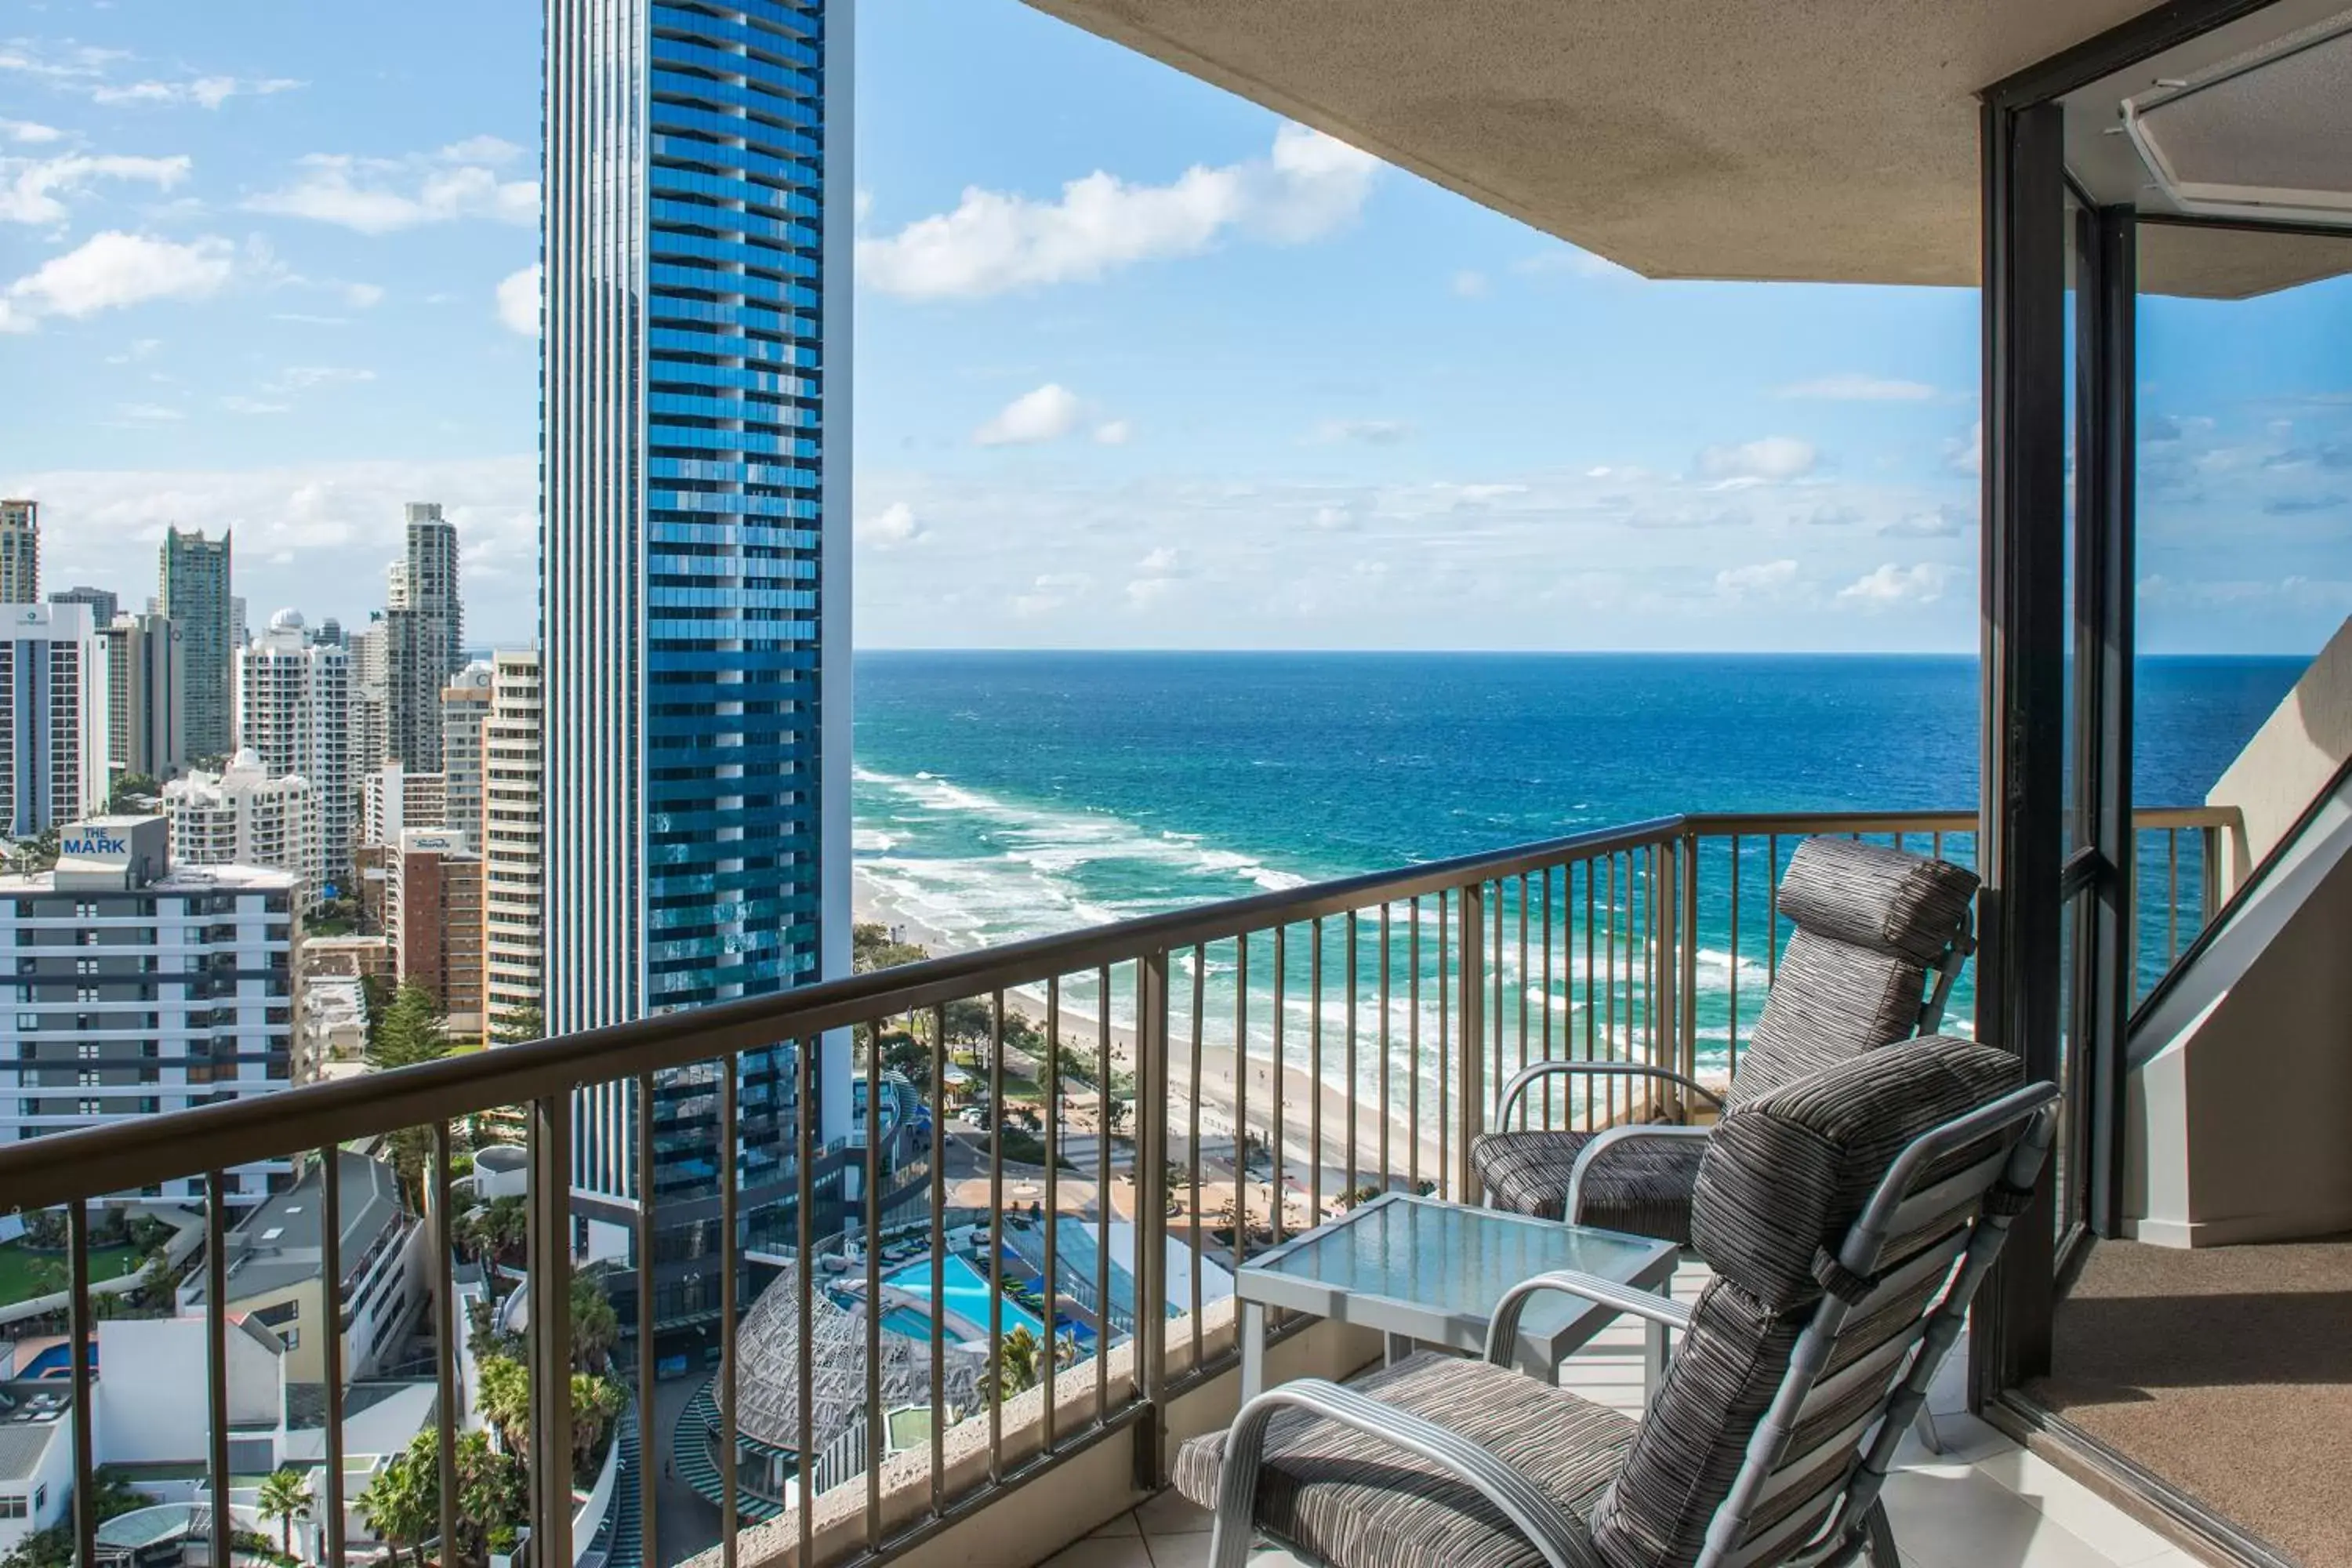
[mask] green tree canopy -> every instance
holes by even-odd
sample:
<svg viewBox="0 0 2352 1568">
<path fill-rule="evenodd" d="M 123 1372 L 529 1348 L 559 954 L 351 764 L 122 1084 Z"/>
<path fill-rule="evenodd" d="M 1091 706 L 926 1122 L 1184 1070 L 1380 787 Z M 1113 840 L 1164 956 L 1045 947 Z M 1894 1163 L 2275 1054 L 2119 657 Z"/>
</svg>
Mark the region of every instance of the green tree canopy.
<svg viewBox="0 0 2352 1568">
<path fill-rule="evenodd" d="M 364 1059 L 376 1070 L 390 1070 L 439 1058 L 448 1053 L 452 1045 L 441 1024 L 439 1008 L 431 994 L 420 985 L 404 984 L 395 993 L 388 1008 L 372 1019 Z"/>
</svg>

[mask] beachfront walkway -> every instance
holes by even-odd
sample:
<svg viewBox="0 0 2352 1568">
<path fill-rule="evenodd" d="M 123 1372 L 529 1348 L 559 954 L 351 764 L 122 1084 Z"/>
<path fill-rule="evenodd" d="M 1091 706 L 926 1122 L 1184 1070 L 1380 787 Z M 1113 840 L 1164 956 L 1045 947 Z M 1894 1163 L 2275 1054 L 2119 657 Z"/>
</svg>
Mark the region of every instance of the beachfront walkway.
<svg viewBox="0 0 2352 1568">
<path fill-rule="evenodd" d="M 1890 1480 L 1886 1497 L 1906 1568 L 2197 1568 L 2200 1563 L 1966 1413 L 1959 1354 L 1947 1363 L 1930 1404 L 1946 1452 L 1937 1457 L 1907 1438 L 1903 1467 Z M 1047 1560 L 1042 1568 L 1201 1568 L 1207 1561 L 1209 1516 L 1170 1490 Z M 1604 1331 L 1563 1371 L 1562 1384 L 1597 1402 L 1637 1413 L 1642 1398 L 1640 1328 L 1622 1322 Z M 1691 1300 L 1706 1278 L 1703 1268 L 1685 1265 L 1675 1279 L 1675 1295 Z M 1296 1561 L 1286 1553 L 1263 1547 L 1252 1558 L 1254 1568 L 1284 1568 Z"/>
</svg>

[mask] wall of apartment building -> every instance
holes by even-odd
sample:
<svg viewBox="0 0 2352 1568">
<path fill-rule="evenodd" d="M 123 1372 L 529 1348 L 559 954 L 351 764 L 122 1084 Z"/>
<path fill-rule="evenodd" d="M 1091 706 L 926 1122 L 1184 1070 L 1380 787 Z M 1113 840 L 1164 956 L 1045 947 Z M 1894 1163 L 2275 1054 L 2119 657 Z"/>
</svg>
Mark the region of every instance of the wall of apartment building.
<svg viewBox="0 0 2352 1568">
<path fill-rule="evenodd" d="M 540 660 L 536 651 L 499 652 L 493 660 L 492 706 L 484 734 L 484 818 L 480 847 L 485 862 L 486 984 L 487 1005 L 494 1031 L 500 1020 L 541 1010 L 543 962 L 541 894 L 541 719 Z"/>
<path fill-rule="evenodd" d="M 106 644 L 96 635 L 89 607 L 79 604 L 12 605 L 0 630 L 0 833 L 24 837 L 102 810 L 106 800 L 109 722 Z"/>
<path fill-rule="evenodd" d="M 409 829 L 388 855 L 383 923 L 392 941 L 399 983 L 422 986 L 433 995 L 455 1032 L 482 1036 L 484 1004 L 482 859 L 465 847 L 464 837 L 450 830 Z"/>
</svg>

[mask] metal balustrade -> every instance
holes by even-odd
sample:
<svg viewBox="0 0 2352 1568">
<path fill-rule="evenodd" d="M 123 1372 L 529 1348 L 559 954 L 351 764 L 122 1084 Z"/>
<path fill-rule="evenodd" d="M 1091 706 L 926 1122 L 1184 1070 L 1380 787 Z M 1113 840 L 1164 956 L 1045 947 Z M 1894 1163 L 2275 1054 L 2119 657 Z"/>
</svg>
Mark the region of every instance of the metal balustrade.
<svg viewBox="0 0 2352 1568">
<path fill-rule="evenodd" d="M 611 1509 L 642 1537 L 605 1551 L 650 1563 L 684 1471 L 715 1472 L 721 1525 L 711 1563 L 888 1557 L 1108 1436 L 1131 1435 L 1142 1476 L 1159 1473 L 1169 1401 L 1233 1363 L 1226 1276 L 1255 1251 L 1392 1187 L 1475 1200 L 1469 1151 L 1502 1084 L 1528 1062 L 1563 1056 L 1619 1060 L 1727 1079 L 1762 1006 L 1782 939 L 1776 883 L 1801 837 L 1831 832 L 1970 860 L 1976 818 L 1958 812 L 1675 816 L 1224 902 L 827 982 L 801 990 L 0 1148 L 0 1200 L 15 1209 L 68 1208 L 70 1385 L 79 1560 L 95 1562 L 88 1204 L 194 1173 L 207 1182 L 204 1369 L 184 1392 L 207 1410 L 209 1496 L 231 1493 L 226 1169 L 272 1158 L 319 1162 L 325 1235 L 341 1229 L 341 1147 L 371 1142 L 393 1152 L 422 1210 L 427 1295 L 453 1302 L 453 1234 L 473 1184 L 449 1181 L 477 1118 L 502 1110 L 528 1131 L 527 1360 L 541 1374 L 572 1366 L 572 1095 L 590 1086 L 629 1084 L 638 1106 L 687 1075 L 716 1087 L 716 1308 L 707 1313 L 719 1360 L 708 1393 L 721 1432 L 739 1431 L 745 1410 L 793 1409 L 798 1430 L 662 1462 L 655 1356 L 635 1356 L 632 1504 Z M 2230 814 L 2190 808 L 2142 814 L 2138 833 L 2144 952 L 2178 953 L 2211 912 Z M 793 1045 L 798 1130 L 783 1155 L 797 1184 L 789 1212 L 739 1214 L 738 1055 Z M 530 1559 L 566 1568 L 583 1558 L 592 1518 L 576 1532 L 569 1377 L 534 1375 L 528 1424 Z M 460 1414 L 476 1406 L 464 1315 L 442 1310 L 431 1323 L 437 1494 L 433 1536 L 456 1550 L 484 1533 L 461 1513 Z M 346 1475 L 345 1307 L 330 1290 L 320 1332 L 325 1385 L 317 1556 L 338 1563 L 374 1549 L 347 1537 L 346 1516 L 366 1478 Z M 862 1376 L 855 1431 L 890 1434 L 884 1350 L 892 1335 L 915 1342 L 932 1418 L 916 1445 L 898 1451 L 818 1424 L 819 1377 Z M 1522 1101 L 1515 1125 L 1601 1125 L 1653 1110 L 1637 1080 L 1609 1079 L 1588 1090 L 1548 1083 Z M 791 1380 L 788 1400 L 745 1383 L 740 1330 L 761 1288 L 789 1291 L 798 1342 L 757 1364 Z M 866 1089 L 852 1137 L 819 1150 L 820 1053 L 847 1053 Z M 659 1323 L 655 1216 L 638 1214 L 621 1293 L 637 1325 Z M 741 1465 L 782 1451 L 825 1456 L 764 1497 Z M 986 1088 L 978 1127 L 950 1121 L 957 1078 Z M 893 1284 L 900 1247 L 931 1261 L 921 1282 Z M 653 1170 L 657 1128 L 636 1118 L 634 1161 Z M 855 1198 L 837 1195 L 839 1159 L 858 1170 Z M 740 1517 L 747 1483 L 772 1521 Z M 1971 1008 L 1964 985 L 1948 1016 L 1964 1028 Z M 1034 1133 L 1009 1115 L 1016 1101 L 1037 1109 Z"/>
</svg>

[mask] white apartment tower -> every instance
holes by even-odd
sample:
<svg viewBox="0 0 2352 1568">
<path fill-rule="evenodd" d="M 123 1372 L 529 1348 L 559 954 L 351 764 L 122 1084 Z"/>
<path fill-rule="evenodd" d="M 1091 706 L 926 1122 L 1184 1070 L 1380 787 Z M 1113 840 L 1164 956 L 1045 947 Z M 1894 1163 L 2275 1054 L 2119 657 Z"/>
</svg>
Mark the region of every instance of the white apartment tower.
<svg viewBox="0 0 2352 1568">
<path fill-rule="evenodd" d="M 536 650 L 498 652 L 493 660 L 490 714 L 484 730 L 484 824 L 480 842 L 484 858 L 486 942 L 486 1009 L 494 1038 L 505 1020 L 542 1013 L 541 805 L 541 715 L 540 659 Z"/>
<path fill-rule="evenodd" d="M 105 646 L 96 634 L 87 605 L 18 603 L 0 607 L 0 833 L 22 838 L 104 809 L 107 797 L 109 729 Z"/>
<path fill-rule="evenodd" d="M 271 775 L 254 751 L 244 748 L 219 774 L 197 772 L 164 784 L 162 800 L 168 825 L 171 858 L 182 867 L 238 865 L 287 871 L 301 879 L 301 905 L 306 911 L 316 908 L 324 875 L 318 788 L 301 774 Z"/>
<path fill-rule="evenodd" d="M 480 844 L 484 797 L 484 733 L 492 705 L 492 665 L 479 661 L 468 665 L 444 688 L 441 702 L 442 772 L 446 781 L 446 826 L 464 831 L 469 843 Z"/>
<path fill-rule="evenodd" d="M 0 1016 L 0 1144 L 277 1092 L 292 1086 L 296 878 L 288 872 L 244 867 L 173 868 L 164 817 L 91 818 L 65 827 L 54 870 L 0 877 L 0 946 L 18 997 Z M 259 1202 L 289 1165 L 277 1160 L 238 1166 L 227 1173 L 227 1199 L 239 1206 Z M 203 1200 L 204 1177 L 168 1181 L 155 1196 L 176 1203 Z"/>
<path fill-rule="evenodd" d="M 0 500 L 0 605 L 30 604 L 38 601 L 39 564 L 38 502 L 29 500 Z"/>
<path fill-rule="evenodd" d="M 267 630 L 238 653 L 236 670 L 236 731 L 239 748 L 251 749 L 264 771 L 274 776 L 302 774 L 317 791 L 321 889 L 348 882 L 352 862 L 354 808 L 351 736 L 348 655 L 342 648 L 310 644 L 300 614 L 289 608 L 275 613 Z"/>
<path fill-rule="evenodd" d="M 100 632 L 106 644 L 109 689 L 109 745 L 110 777 L 131 774 L 163 780 L 177 774 L 185 764 L 184 667 L 179 626 L 164 616 L 120 614 Z"/>
</svg>

